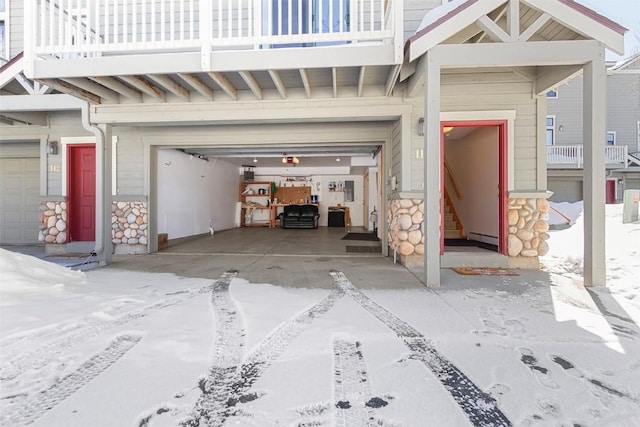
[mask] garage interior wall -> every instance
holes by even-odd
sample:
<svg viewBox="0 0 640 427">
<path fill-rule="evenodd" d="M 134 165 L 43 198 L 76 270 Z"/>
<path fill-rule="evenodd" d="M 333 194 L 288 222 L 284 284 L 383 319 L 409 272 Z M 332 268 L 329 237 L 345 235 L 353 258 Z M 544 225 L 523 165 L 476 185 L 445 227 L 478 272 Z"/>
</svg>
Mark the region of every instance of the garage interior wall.
<svg viewBox="0 0 640 427">
<path fill-rule="evenodd" d="M 236 204 L 238 199 L 239 173 L 238 167 L 221 159 L 202 160 L 179 151 L 171 149 L 158 150 L 158 207 L 157 217 L 159 233 L 167 233 L 170 240 L 171 239 L 208 233 L 210 224 L 215 231 L 233 228 Z"/>
</svg>

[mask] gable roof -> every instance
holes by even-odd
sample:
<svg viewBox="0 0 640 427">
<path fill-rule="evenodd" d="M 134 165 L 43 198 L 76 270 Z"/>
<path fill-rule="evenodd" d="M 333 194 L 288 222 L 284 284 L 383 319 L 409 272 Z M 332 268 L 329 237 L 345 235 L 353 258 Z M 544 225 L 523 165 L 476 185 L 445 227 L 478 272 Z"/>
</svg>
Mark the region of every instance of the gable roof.
<svg viewBox="0 0 640 427">
<path fill-rule="evenodd" d="M 594 39 L 600 41 L 609 49 L 620 54 L 624 54 L 624 34 L 627 29 L 611 20 L 572 0 L 519 0 L 521 8 L 520 18 L 522 22 L 525 16 L 532 22 L 538 17 L 544 14 L 549 15 L 553 25 L 558 25 L 570 30 L 570 34 L 560 31 L 550 31 L 546 34 L 542 32 L 549 24 L 539 29 L 538 36 L 543 40 L 551 40 Z M 436 45 L 443 43 L 465 29 L 470 28 L 470 38 L 482 32 L 481 28 L 475 26 L 475 22 L 483 16 L 491 13 L 501 7 L 505 7 L 509 0 L 455 0 L 450 3 L 437 8 L 426 14 L 415 35 L 410 38 L 405 46 L 405 53 L 411 62 Z"/>
<path fill-rule="evenodd" d="M 619 62 L 609 70 L 614 71 L 619 71 L 627 69 L 631 69 L 635 70 L 640 69 L 640 53 L 636 53 L 636 54 L 624 60 Z"/>
</svg>

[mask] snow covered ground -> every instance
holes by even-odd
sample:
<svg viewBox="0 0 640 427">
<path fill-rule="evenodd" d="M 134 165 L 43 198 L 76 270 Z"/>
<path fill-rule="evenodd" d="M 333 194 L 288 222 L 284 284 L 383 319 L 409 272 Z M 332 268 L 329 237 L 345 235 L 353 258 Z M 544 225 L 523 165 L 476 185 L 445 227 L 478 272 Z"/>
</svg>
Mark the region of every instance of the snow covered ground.
<svg viewBox="0 0 640 427">
<path fill-rule="evenodd" d="M 176 426 L 232 425 L 249 426 L 356 426 L 561 425 L 640 426 L 640 224 L 621 224 L 621 206 L 607 206 L 607 265 L 609 288 L 585 290 L 578 282 L 582 269 L 581 204 L 561 207 L 576 223 L 566 230 L 550 232 L 551 251 L 542 261 L 547 272 L 521 272 L 520 276 L 459 276 L 447 270 L 443 275 L 449 284 L 439 289 L 402 289 L 372 290 L 339 271 L 326 271 L 327 278 L 335 283 L 335 290 L 284 288 L 275 283 L 249 283 L 236 271 L 228 271 L 216 281 L 179 277 L 174 275 L 101 269 L 82 273 L 0 249 L 0 425 L 5 426 Z"/>
</svg>

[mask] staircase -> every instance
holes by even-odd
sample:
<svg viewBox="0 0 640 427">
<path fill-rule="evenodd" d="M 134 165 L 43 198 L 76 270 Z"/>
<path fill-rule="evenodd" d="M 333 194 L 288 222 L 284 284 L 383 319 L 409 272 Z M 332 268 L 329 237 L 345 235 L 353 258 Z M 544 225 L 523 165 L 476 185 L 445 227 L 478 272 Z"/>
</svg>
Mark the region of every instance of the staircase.
<svg viewBox="0 0 640 427">
<path fill-rule="evenodd" d="M 449 195 L 447 191 L 444 191 L 444 208 L 443 212 L 444 218 L 444 239 L 456 239 L 465 238 L 464 231 L 459 219 L 454 209 L 451 204 Z"/>
</svg>

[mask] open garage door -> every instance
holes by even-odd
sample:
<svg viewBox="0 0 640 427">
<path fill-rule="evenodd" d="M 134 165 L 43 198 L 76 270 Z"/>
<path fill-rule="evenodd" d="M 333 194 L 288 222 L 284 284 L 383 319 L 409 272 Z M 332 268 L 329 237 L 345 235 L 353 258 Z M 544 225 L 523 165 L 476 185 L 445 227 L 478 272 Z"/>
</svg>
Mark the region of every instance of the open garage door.
<svg viewBox="0 0 640 427">
<path fill-rule="evenodd" d="M 22 143 L 0 144 L 0 244 L 32 244 L 38 242 L 39 194 L 39 167 L 40 163 L 39 154 L 39 143 Z"/>
</svg>

